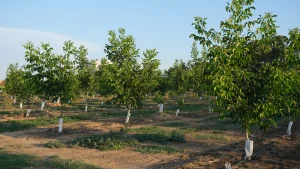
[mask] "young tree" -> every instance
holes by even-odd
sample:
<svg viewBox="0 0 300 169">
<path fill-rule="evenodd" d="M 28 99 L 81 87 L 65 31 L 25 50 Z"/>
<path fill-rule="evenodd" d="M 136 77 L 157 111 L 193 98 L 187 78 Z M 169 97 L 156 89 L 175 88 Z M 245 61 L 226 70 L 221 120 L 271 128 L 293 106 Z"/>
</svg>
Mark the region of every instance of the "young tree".
<svg viewBox="0 0 300 169">
<path fill-rule="evenodd" d="M 116 72 L 115 67 L 112 65 L 110 63 L 107 59 L 108 58 L 102 58 L 100 63 L 101 63 L 97 69 L 97 70 L 95 74 L 96 83 L 95 81 L 97 93 L 98 92 L 101 96 L 108 96 L 113 94 L 115 89 L 114 85 L 113 84 L 114 80 L 113 77 L 113 73 Z M 103 101 L 102 102 L 103 104 Z"/>
<path fill-rule="evenodd" d="M 191 70 L 190 77 L 190 82 L 194 91 L 195 91 L 200 94 L 200 100 L 202 100 L 204 91 L 205 92 L 207 92 L 208 96 L 208 104 L 209 102 L 208 109 L 210 113 L 211 111 L 211 94 L 213 94 L 211 87 L 211 81 L 209 76 L 210 72 L 210 70 L 208 66 L 207 65 L 208 61 L 206 56 L 207 54 L 206 48 L 207 47 L 203 46 L 202 47 L 201 57 L 199 57 L 199 52 L 198 52 L 194 41 L 192 48 L 191 55 L 192 59 L 189 64 L 190 64 L 190 72 Z"/>
<path fill-rule="evenodd" d="M 21 80 L 22 82 L 23 73 L 22 69 L 19 67 L 18 63 L 14 64 L 10 64 L 8 68 L 7 69 L 5 82 L 5 89 L 6 93 L 7 93 L 14 97 L 14 103 L 16 103 L 18 96 L 21 95 L 21 91 L 22 85 Z M 22 105 L 22 101 L 21 100 L 20 106 L 22 109 L 21 103 Z"/>
<path fill-rule="evenodd" d="M 207 46 L 208 50 L 208 67 L 212 70 L 210 77 L 212 81 L 212 86 L 215 93 L 220 96 L 216 102 L 218 109 L 223 117 L 227 116 L 231 117 L 234 123 L 241 122 L 246 131 L 246 141 L 245 148 L 246 154 L 245 158 L 251 159 L 253 147 L 253 141 L 249 140 L 248 133 L 251 132 L 251 126 L 258 125 L 260 129 L 266 131 L 271 124 L 276 125 L 276 118 L 286 114 L 285 110 L 293 108 L 292 104 L 297 102 L 296 98 L 284 95 L 275 93 L 282 89 L 291 90 L 297 87 L 294 78 L 296 77 L 293 70 L 299 68 L 299 42 L 300 38 L 298 29 L 291 30 L 286 45 L 285 50 L 279 52 L 280 48 L 277 39 L 275 20 L 276 15 L 269 13 L 264 15 L 260 15 L 258 19 L 252 20 L 252 11 L 256 8 L 252 5 L 255 0 L 234 0 L 226 6 L 226 11 L 230 13 L 230 17 L 226 20 L 220 23 L 221 31 L 218 32 L 213 29 L 206 30 L 206 18 L 196 17 L 193 24 L 198 34 L 190 35 L 201 44 Z"/>
<path fill-rule="evenodd" d="M 53 53 L 53 48 L 50 47 L 50 44 L 41 43 L 42 52 L 39 48 L 35 48 L 31 42 L 24 45 L 25 51 L 25 59 L 28 63 L 25 67 L 33 73 L 32 78 L 37 88 L 36 93 L 40 96 L 47 99 L 51 97 L 56 99 L 59 98 L 61 99 L 61 117 L 59 121 L 59 132 L 62 132 L 63 114 L 63 110 L 62 112 L 63 105 L 68 103 L 71 98 L 75 97 L 78 87 L 78 83 L 77 79 L 75 75 L 75 65 L 73 61 L 71 61 L 71 57 L 77 54 L 77 50 L 72 41 L 65 41 L 63 48 L 64 55 L 58 55 Z"/>
<path fill-rule="evenodd" d="M 36 87 L 35 84 L 35 82 L 32 75 L 30 70 L 26 69 L 26 67 L 22 67 L 25 69 L 22 69 L 22 78 L 20 82 L 21 84 L 20 96 L 19 97 L 21 101 L 23 101 L 28 104 L 27 105 L 28 110 L 24 117 L 26 117 L 28 116 L 31 110 L 30 107 L 31 102 L 31 98 L 34 96 Z"/>
<path fill-rule="evenodd" d="M 111 87 L 114 88 L 112 95 L 116 95 L 116 101 L 120 104 L 124 104 L 128 110 L 127 117 L 125 123 L 129 122 L 131 109 L 137 108 L 141 103 L 147 93 L 151 90 L 151 86 L 153 85 L 154 76 L 154 72 L 158 69 L 159 61 L 155 58 L 157 54 L 156 49 L 150 50 L 146 50 L 142 64 L 138 63 L 137 59 L 139 56 L 139 51 L 136 47 L 134 38 L 130 35 L 125 35 L 125 29 L 120 28 L 118 37 L 114 31 L 109 31 L 110 38 L 109 39 L 109 44 L 106 44 L 105 48 L 105 52 L 108 59 L 113 63 L 108 65 L 110 72 L 107 71 L 106 77 L 109 79 Z"/>
<path fill-rule="evenodd" d="M 165 69 L 164 71 L 158 70 L 157 72 L 156 70 L 154 77 L 158 83 L 157 84 L 154 88 L 153 87 L 152 93 L 154 93 L 154 96 L 153 101 L 157 103 L 159 107 L 159 113 L 161 113 L 163 112 L 163 108 L 165 100 L 164 98 L 166 94 L 170 88 L 170 79 L 168 77 L 167 72 Z"/>
<path fill-rule="evenodd" d="M 78 54 L 79 55 L 75 56 L 75 62 L 77 65 L 76 69 L 77 71 L 77 78 L 79 82 L 79 89 L 84 93 L 85 97 L 85 112 L 87 112 L 88 107 L 88 103 L 87 99 L 89 94 L 94 94 L 95 90 L 96 92 L 95 86 L 96 88 L 95 81 L 96 66 L 95 63 L 93 61 L 89 61 L 87 57 L 86 57 L 88 53 L 86 48 L 84 46 L 80 46 L 79 49 Z"/>
<path fill-rule="evenodd" d="M 170 88 L 173 93 L 174 94 L 178 96 L 179 95 L 184 96 L 177 102 L 181 102 L 184 103 L 184 98 L 187 91 L 191 88 L 190 83 L 190 72 L 188 66 L 181 60 L 175 60 L 173 66 L 168 69 L 168 77 L 170 80 L 171 84 Z"/>
</svg>

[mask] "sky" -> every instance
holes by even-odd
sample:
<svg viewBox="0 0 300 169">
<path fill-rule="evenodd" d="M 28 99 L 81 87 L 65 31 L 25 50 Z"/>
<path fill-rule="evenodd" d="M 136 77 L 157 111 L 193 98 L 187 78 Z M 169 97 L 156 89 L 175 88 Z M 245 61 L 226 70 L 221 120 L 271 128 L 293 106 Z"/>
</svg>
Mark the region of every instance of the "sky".
<svg viewBox="0 0 300 169">
<path fill-rule="evenodd" d="M 196 33 L 192 25 L 195 16 L 208 17 L 208 28 L 219 28 L 220 21 L 226 19 L 228 15 L 225 10 L 226 3 L 230 0 L 112 0 L 108 1 L 100 0 L 53 0 L 49 1 L 33 0 L 4 0 L 0 2 L 0 79 L 4 79 L 8 65 L 12 63 L 18 63 L 22 65 L 26 63 L 24 59 L 24 49 L 22 45 L 31 40 L 37 47 L 41 42 L 48 43 L 54 48 L 56 52 L 60 52 L 64 41 L 70 40 L 74 41 L 76 45 L 83 45 L 89 49 L 88 59 L 100 59 L 106 56 L 103 50 L 108 41 L 108 30 L 117 30 L 121 27 L 126 29 L 126 33 L 131 35 L 135 38 L 137 47 L 142 51 L 155 48 L 159 51 L 158 58 L 161 62 L 160 69 L 166 69 L 173 65 L 175 59 L 181 59 L 186 62 L 191 58 L 190 53 L 193 40 L 188 36 L 192 33 Z M 277 15 L 278 34 L 287 35 L 289 29 L 300 27 L 300 12 L 299 8 L 300 4 L 300 0 L 256 0 L 254 4 L 256 8 L 255 15 L 271 12 Z"/>
</svg>

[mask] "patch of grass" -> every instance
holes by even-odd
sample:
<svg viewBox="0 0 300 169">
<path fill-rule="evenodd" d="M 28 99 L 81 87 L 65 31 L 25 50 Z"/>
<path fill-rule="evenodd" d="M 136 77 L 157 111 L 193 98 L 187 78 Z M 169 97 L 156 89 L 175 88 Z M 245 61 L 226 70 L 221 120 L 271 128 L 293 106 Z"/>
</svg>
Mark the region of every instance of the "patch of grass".
<svg viewBox="0 0 300 169">
<path fill-rule="evenodd" d="M 134 134 L 134 138 L 141 142 L 150 141 L 159 143 L 164 144 L 166 144 L 169 140 L 169 136 L 165 134 L 160 133 L 158 134 Z"/>
<path fill-rule="evenodd" d="M 133 133 L 133 132 L 137 133 L 152 134 L 162 133 L 166 133 L 167 131 L 161 128 L 154 126 L 150 126 L 152 127 L 147 127 L 133 128 L 129 128 L 128 131 L 129 133 Z"/>
<path fill-rule="evenodd" d="M 177 129 L 181 131 L 181 132 L 186 134 L 187 133 L 191 133 L 196 132 L 200 130 L 199 128 L 185 127 L 179 129 Z"/>
<path fill-rule="evenodd" d="M 181 152 L 183 151 L 177 149 L 177 148 L 169 146 L 163 146 L 155 145 L 151 145 L 149 146 L 143 146 L 136 149 L 137 152 L 139 152 L 147 154 L 170 154 L 174 153 Z"/>
<path fill-rule="evenodd" d="M 100 169 L 96 167 L 82 162 L 70 159 L 62 159 L 57 156 L 54 156 L 53 158 L 46 163 L 46 166 L 50 167 L 54 169 Z"/>
<path fill-rule="evenodd" d="M 98 168 L 88 164 L 74 160 L 70 160 L 62 159 L 57 156 L 55 156 L 52 158 L 48 159 L 44 159 L 40 157 L 32 155 L 24 154 L 11 154 L 7 152 L 3 151 L 0 151 L 0 168 L 3 169 L 14 169 L 33 168 L 37 168 L 58 169 L 98 169 Z"/>
<path fill-rule="evenodd" d="M 21 114 L 25 112 L 23 111 L 24 112 L 17 111 L 0 111 L 0 117 L 2 117 L 6 115 L 7 115 L 11 117 L 18 115 L 22 115 Z"/>
<path fill-rule="evenodd" d="M 108 133 L 110 134 L 94 135 L 78 138 L 72 141 L 72 147 L 77 147 L 92 148 L 102 150 L 119 150 L 124 148 L 124 147 L 137 145 L 138 143 L 138 141 L 134 139 L 130 138 L 123 138 L 119 135 L 114 133 Z"/>
<path fill-rule="evenodd" d="M 45 147 L 52 148 L 64 148 L 67 146 L 65 144 L 59 141 L 51 141 L 47 143 L 46 142 Z"/>
<path fill-rule="evenodd" d="M 224 141 L 228 141 L 228 138 L 227 137 L 216 134 L 204 133 L 206 134 L 198 134 L 194 136 L 196 138 L 194 139 L 201 140 L 211 140 Z"/>
<path fill-rule="evenodd" d="M 52 124 L 57 124 L 58 122 L 58 117 L 49 118 L 43 117 L 39 117 L 33 120 L 14 120 L 2 122 L 0 122 L 0 133 L 2 132 L 13 131 L 17 131 L 19 130 L 31 128 L 41 126 L 46 126 Z M 71 116 L 69 117 L 67 116 L 63 118 L 65 123 L 69 122 L 73 122 L 82 120 L 83 119 L 79 117 L 81 116 Z"/>
<path fill-rule="evenodd" d="M 178 130 L 173 130 L 173 132 L 172 130 L 169 138 L 169 141 L 181 143 L 184 143 L 185 141 L 185 134 Z"/>
<path fill-rule="evenodd" d="M 166 130 L 156 127 L 140 127 L 142 128 L 137 128 L 129 129 L 129 132 L 133 132 L 136 133 L 132 136 L 135 138 L 139 141 L 142 142 L 147 141 L 151 141 L 164 144 L 168 142 L 176 142 L 181 143 L 185 142 L 185 133 L 179 130 Z"/>
<path fill-rule="evenodd" d="M 169 122 L 161 124 L 157 125 L 159 126 L 170 127 L 184 127 L 191 126 L 189 124 L 182 122 Z"/>
<path fill-rule="evenodd" d="M 211 115 L 204 117 L 204 118 L 197 121 L 197 122 L 201 123 L 202 122 L 214 122 L 219 120 L 220 116 L 218 115 Z"/>
<path fill-rule="evenodd" d="M 35 165 L 35 161 L 39 160 L 38 159 L 38 157 L 32 155 L 20 154 L 10 154 L 6 152 L 2 151 L 0 151 L 0 167 L 3 169 L 22 169 L 26 167 L 36 166 Z"/>
</svg>

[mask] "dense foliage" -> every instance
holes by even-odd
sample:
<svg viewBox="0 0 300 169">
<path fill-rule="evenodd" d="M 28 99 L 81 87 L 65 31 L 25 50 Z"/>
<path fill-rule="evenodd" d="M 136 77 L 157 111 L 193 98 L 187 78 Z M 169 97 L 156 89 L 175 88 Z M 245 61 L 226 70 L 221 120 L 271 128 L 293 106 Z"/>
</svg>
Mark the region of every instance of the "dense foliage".
<svg viewBox="0 0 300 169">
<path fill-rule="evenodd" d="M 197 33 L 190 35 L 202 45 L 207 47 L 207 67 L 211 70 L 210 77 L 212 81 L 212 92 L 220 96 L 216 103 L 222 115 L 231 117 L 234 123 L 241 122 L 248 132 L 252 125 L 257 125 L 263 130 L 267 130 L 271 123 L 276 125 L 276 119 L 291 113 L 294 115 L 298 114 L 299 100 L 299 75 L 297 78 L 297 72 L 299 69 L 299 47 L 300 33 L 299 29 L 294 29 L 289 31 L 289 37 L 281 36 L 277 35 L 276 30 L 277 27 L 274 18 L 277 16 L 270 13 L 265 13 L 265 15 L 259 15 L 258 19 L 253 19 L 252 11 L 256 9 L 253 5 L 254 0 L 234 0 L 226 6 L 226 10 L 231 15 L 228 19 L 220 23 L 220 32 L 213 29 L 206 29 L 206 18 L 196 17 L 193 24 Z"/>
</svg>

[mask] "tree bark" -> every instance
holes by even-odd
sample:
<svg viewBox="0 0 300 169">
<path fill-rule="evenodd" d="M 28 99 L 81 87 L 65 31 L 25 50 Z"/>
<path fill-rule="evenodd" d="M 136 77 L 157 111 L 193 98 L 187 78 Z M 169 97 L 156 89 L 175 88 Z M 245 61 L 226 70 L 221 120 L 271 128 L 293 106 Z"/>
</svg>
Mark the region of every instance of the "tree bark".
<svg viewBox="0 0 300 169">
<path fill-rule="evenodd" d="M 129 106 L 127 115 L 125 123 L 126 124 L 129 122 L 131 113 L 130 112 L 131 109 L 130 106 Z"/>
</svg>

